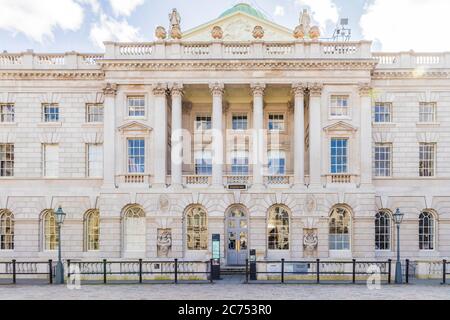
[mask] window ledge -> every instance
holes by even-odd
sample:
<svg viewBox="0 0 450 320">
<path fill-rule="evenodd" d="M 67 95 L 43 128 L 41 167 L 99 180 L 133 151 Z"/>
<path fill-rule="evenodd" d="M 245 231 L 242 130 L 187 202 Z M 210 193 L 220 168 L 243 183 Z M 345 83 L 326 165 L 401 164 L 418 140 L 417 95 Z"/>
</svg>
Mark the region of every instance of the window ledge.
<svg viewBox="0 0 450 320">
<path fill-rule="evenodd" d="M 62 122 L 42 122 L 37 124 L 37 127 L 43 127 L 41 128 L 48 127 L 62 127 Z"/>
<path fill-rule="evenodd" d="M 384 123 L 376 122 L 372 122 L 372 125 L 375 127 L 396 127 L 397 125 L 397 123 L 390 122 L 388 123 L 389 122 Z"/>
<path fill-rule="evenodd" d="M 16 122 L 1 122 L 0 124 L 0 128 L 2 127 L 6 127 L 10 128 L 13 127 L 17 127 L 18 125 L 18 123 Z"/>
<path fill-rule="evenodd" d="M 416 126 L 419 127 L 436 127 L 440 126 L 440 122 L 431 122 L 427 123 L 423 122 L 420 122 L 416 123 Z"/>
<path fill-rule="evenodd" d="M 86 128 L 93 128 L 91 127 L 98 128 L 103 128 L 103 126 L 104 124 L 100 122 L 95 122 L 90 123 L 83 123 L 81 126 L 81 127 Z"/>
</svg>

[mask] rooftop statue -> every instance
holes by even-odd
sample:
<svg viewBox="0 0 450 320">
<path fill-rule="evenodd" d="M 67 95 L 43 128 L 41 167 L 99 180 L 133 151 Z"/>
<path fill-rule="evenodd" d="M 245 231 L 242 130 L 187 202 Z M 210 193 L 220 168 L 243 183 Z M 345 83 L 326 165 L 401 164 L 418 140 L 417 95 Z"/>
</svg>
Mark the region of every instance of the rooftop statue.
<svg viewBox="0 0 450 320">
<path fill-rule="evenodd" d="M 173 9 L 171 14 L 169 14 L 170 26 L 170 34 L 173 40 L 174 39 L 178 39 L 178 40 L 182 38 L 181 27 L 180 28 L 181 19 L 180 15 L 177 11 L 176 9 Z"/>
<path fill-rule="evenodd" d="M 311 27 L 311 18 L 307 9 L 304 9 L 302 14 L 300 18 L 300 25 L 303 26 L 304 30 L 303 30 L 305 34 L 308 34 Z"/>
</svg>

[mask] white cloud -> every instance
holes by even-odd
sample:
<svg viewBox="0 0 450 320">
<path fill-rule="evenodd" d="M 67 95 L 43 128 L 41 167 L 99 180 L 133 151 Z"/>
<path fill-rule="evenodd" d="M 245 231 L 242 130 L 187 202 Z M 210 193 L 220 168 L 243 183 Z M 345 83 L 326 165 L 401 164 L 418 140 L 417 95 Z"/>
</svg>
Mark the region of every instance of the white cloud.
<svg viewBox="0 0 450 320">
<path fill-rule="evenodd" d="M 90 38 L 93 43 L 100 48 L 104 48 L 103 41 L 117 41 L 124 42 L 143 41 L 139 34 L 139 29 L 132 26 L 124 19 L 119 21 L 102 13 L 100 16 L 100 20 L 99 23 L 94 24 L 91 30 L 90 34 Z"/>
<path fill-rule="evenodd" d="M 109 0 L 109 2 L 112 8 L 115 15 L 120 16 L 118 15 L 128 16 L 139 6 L 143 4 L 145 0 Z"/>
<path fill-rule="evenodd" d="M 424 1 L 414 0 L 376 0 L 366 7 L 364 13 L 361 18 L 360 23 L 364 38 L 370 40 L 377 40 L 381 43 L 383 51 L 402 51 L 413 49 L 416 51 L 450 51 L 450 39 L 446 34 L 447 30 L 450 30 L 450 20 L 448 16 L 450 11 L 450 1 L 446 0 L 428 0 Z"/>
<path fill-rule="evenodd" d="M 79 4 L 72 0 L 0 0 L 0 28 L 15 33 L 22 33 L 34 40 L 42 43 L 46 38 L 53 39 L 53 33 L 54 29 L 59 27 L 63 30 L 75 31 L 79 29 L 83 21 L 83 9 Z"/>
<path fill-rule="evenodd" d="M 98 1 L 99 0 L 77 0 L 79 3 L 89 5 L 91 9 L 94 13 L 99 13 L 101 9 L 101 7 Z"/>
<path fill-rule="evenodd" d="M 285 15 L 285 8 L 283 6 L 277 5 L 275 8 L 274 15 L 277 16 L 281 17 Z"/>
<path fill-rule="evenodd" d="M 328 23 L 336 24 L 338 22 L 339 16 L 338 8 L 337 7 L 333 0 L 295 0 L 295 3 L 300 6 L 308 6 L 311 10 L 312 19 L 318 23 L 321 29 L 325 29 Z"/>
</svg>

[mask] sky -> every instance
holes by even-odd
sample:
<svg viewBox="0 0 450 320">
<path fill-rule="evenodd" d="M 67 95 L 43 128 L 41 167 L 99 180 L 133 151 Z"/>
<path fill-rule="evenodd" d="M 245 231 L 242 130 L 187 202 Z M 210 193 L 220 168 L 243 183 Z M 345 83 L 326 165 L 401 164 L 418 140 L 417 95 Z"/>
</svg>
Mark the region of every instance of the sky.
<svg viewBox="0 0 450 320">
<path fill-rule="evenodd" d="M 299 24 L 300 13 L 304 7 L 310 10 L 314 23 L 321 27 L 323 37 L 330 37 L 341 18 L 349 18 L 352 31 L 352 40 L 373 40 L 373 50 L 390 52 L 414 50 L 418 52 L 441 51 L 450 51 L 450 37 L 444 35 L 450 28 L 450 0 L 50 0 L 49 0 L 0 0 L 0 51 L 19 52 L 32 49 L 36 52 L 64 52 L 75 51 L 89 53 L 104 52 L 103 41 L 153 41 L 155 27 L 161 25 L 167 28 L 169 24 L 168 15 L 174 7 L 178 9 L 182 20 L 181 24 L 182 30 L 187 30 L 216 18 L 223 12 L 239 2 L 247 2 L 265 14 L 268 19 L 291 29 Z"/>
</svg>

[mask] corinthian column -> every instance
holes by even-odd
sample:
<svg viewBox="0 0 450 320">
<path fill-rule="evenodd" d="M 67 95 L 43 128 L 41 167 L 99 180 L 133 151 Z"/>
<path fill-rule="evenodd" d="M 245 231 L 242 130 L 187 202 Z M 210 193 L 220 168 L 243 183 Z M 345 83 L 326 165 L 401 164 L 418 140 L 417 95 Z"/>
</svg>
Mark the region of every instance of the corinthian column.
<svg viewBox="0 0 450 320">
<path fill-rule="evenodd" d="M 158 83 L 153 86 L 154 106 L 154 113 L 155 117 L 154 128 L 154 150 L 153 154 L 154 176 L 153 186 L 156 188 L 161 188 L 166 187 L 167 164 L 166 166 L 167 146 L 167 100 L 166 96 L 167 90 L 167 84 Z"/>
<path fill-rule="evenodd" d="M 224 84 L 220 83 L 215 83 L 210 85 L 210 88 L 213 100 L 212 111 L 212 145 L 213 149 L 212 170 L 212 183 L 213 187 L 223 188 L 223 130 L 222 117 L 224 86 Z"/>
<path fill-rule="evenodd" d="M 264 98 L 265 84 L 261 84 L 252 84 L 251 87 L 253 95 L 253 187 L 258 188 L 263 187 L 263 163 L 266 156 L 264 143 L 265 139 L 264 124 Z"/>
<path fill-rule="evenodd" d="M 315 82 L 314 84 L 309 85 L 310 98 L 309 111 L 310 120 L 309 131 L 309 135 L 310 141 L 309 146 L 310 162 L 309 160 L 310 168 L 310 186 L 317 186 L 321 184 L 321 166 L 322 162 L 321 147 L 321 101 L 323 85 Z"/>
<path fill-rule="evenodd" d="M 305 153 L 305 137 L 304 114 L 304 100 L 305 86 L 300 83 L 293 85 L 293 93 L 295 98 L 294 113 L 294 186 L 299 187 L 304 186 L 305 181 L 304 177 L 305 165 L 304 161 Z"/>
<path fill-rule="evenodd" d="M 103 124 L 104 128 L 104 145 L 103 143 L 104 153 L 103 157 L 104 161 L 103 170 L 104 187 L 109 188 L 115 188 L 115 177 L 116 173 L 115 162 L 116 154 L 115 150 L 116 128 L 115 103 L 117 91 L 117 85 L 115 84 L 107 83 L 107 84 L 103 91 L 105 97 L 104 104 L 104 120 Z"/>
<path fill-rule="evenodd" d="M 172 187 L 178 188 L 182 186 L 182 173 L 183 157 L 182 124 L 182 107 L 183 85 L 179 83 L 174 83 L 171 88 L 172 108 L 172 133 L 171 144 L 172 148 L 171 167 L 171 181 Z"/>
<path fill-rule="evenodd" d="M 360 130 L 360 138 L 361 166 L 360 164 L 361 172 L 361 184 L 372 184 L 372 123 L 371 100 L 371 88 L 369 84 L 360 84 L 359 88 L 360 98 L 361 121 Z"/>
</svg>

